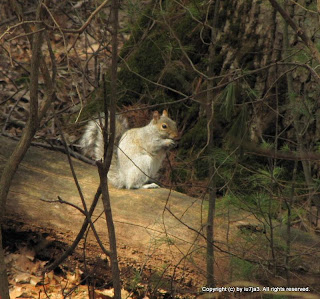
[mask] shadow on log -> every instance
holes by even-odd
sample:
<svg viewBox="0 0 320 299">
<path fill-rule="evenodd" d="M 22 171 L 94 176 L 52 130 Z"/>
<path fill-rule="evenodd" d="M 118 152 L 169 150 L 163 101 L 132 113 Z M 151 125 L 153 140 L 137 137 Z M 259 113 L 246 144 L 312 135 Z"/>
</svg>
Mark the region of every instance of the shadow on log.
<svg viewBox="0 0 320 299">
<path fill-rule="evenodd" d="M 120 264 L 131 263 L 148 265 L 154 269 L 168 269 L 167 275 L 171 275 L 175 271 L 176 279 L 193 273 L 193 284 L 202 285 L 204 278 L 205 260 L 204 239 L 195 231 L 201 231 L 201 222 L 204 218 L 201 201 L 167 189 L 156 189 L 120 190 L 110 187 L 113 217 L 115 222 Z M 74 208 L 57 202 L 53 203 L 48 203 L 41 200 L 57 200 L 57 196 L 82 208 L 80 199 L 71 174 L 66 155 L 57 152 L 35 147 L 31 147 L 20 166 L 11 187 L 7 203 L 6 216 L 8 220 L 19 221 L 36 230 L 40 228 L 44 231 L 49 232 L 64 241 L 70 244 L 77 234 L 84 220 L 84 215 Z M 74 167 L 88 206 L 89 207 L 98 186 L 99 179 L 96 167 L 84 163 L 74 159 Z M 107 229 L 102 205 L 100 201 L 93 215 L 93 220 L 97 219 L 95 225 L 103 244 L 108 247 Z M 0 171 L 15 146 L 16 142 L 4 137 L 0 137 Z M 90 248 L 96 248 L 96 253 L 100 250 L 91 231 L 88 240 Z M 174 217 L 166 208 L 173 212 Z"/>
</svg>

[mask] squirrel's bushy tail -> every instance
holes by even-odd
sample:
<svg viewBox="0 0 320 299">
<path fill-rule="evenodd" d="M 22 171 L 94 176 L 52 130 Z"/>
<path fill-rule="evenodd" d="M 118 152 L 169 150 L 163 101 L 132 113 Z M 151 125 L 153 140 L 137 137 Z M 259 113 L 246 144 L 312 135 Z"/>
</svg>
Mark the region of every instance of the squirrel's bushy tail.
<svg viewBox="0 0 320 299">
<path fill-rule="evenodd" d="M 89 121 L 86 127 L 83 135 L 80 140 L 79 144 L 82 149 L 83 154 L 91 157 L 96 160 L 99 160 L 103 158 L 104 150 L 103 140 L 102 129 L 105 123 L 104 113 L 100 113 L 100 114 L 93 119 L 94 120 Z M 123 133 L 128 130 L 128 123 L 127 118 L 121 115 L 116 115 L 116 129 L 115 144 L 117 145 Z"/>
<path fill-rule="evenodd" d="M 103 156 L 103 142 L 102 127 L 104 124 L 104 114 L 100 114 L 100 116 L 88 122 L 87 127 L 86 125 L 85 131 L 79 142 L 80 146 L 82 149 L 83 154 L 93 158 L 96 160 L 100 160 Z"/>
<path fill-rule="evenodd" d="M 79 144 L 82 149 L 83 154 L 91 157 L 96 160 L 102 159 L 104 154 L 104 145 L 103 140 L 102 129 L 105 123 L 104 113 L 101 113 L 92 120 L 88 122 L 83 135 L 80 140 Z M 113 153 L 112 162 L 108 174 L 108 178 L 113 185 L 118 188 L 123 188 L 123 183 L 119 171 L 117 152 L 117 147 L 120 139 L 123 133 L 127 131 L 129 126 L 127 118 L 121 115 L 116 115 L 116 126 L 115 143 Z"/>
</svg>

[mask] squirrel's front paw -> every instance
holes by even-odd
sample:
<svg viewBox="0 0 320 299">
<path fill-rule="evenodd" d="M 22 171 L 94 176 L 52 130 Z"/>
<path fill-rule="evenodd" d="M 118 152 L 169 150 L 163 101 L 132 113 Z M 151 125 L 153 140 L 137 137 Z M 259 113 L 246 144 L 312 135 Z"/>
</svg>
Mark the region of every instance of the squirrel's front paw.
<svg viewBox="0 0 320 299">
<path fill-rule="evenodd" d="M 171 139 L 166 139 L 165 142 L 166 147 L 171 148 L 175 147 L 176 145 L 175 141 Z"/>
</svg>

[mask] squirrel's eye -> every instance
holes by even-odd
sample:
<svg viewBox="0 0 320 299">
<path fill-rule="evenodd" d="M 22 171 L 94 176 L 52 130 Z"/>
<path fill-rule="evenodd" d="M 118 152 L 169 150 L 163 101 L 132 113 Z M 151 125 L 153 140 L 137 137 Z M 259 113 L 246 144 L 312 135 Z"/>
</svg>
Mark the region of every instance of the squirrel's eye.
<svg viewBox="0 0 320 299">
<path fill-rule="evenodd" d="M 167 128 L 167 125 L 166 124 L 162 124 L 162 128 L 165 129 Z"/>
</svg>

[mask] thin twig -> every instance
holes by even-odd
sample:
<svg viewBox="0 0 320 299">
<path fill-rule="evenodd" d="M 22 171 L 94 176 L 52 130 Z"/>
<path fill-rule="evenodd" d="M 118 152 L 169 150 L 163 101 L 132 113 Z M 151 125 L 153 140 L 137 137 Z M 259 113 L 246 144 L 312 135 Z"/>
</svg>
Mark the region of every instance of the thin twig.
<svg viewBox="0 0 320 299">
<path fill-rule="evenodd" d="M 51 29 L 61 31 L 65 33 L 82 33 L 89 25 L 96 14 L 100 12 L 100 10 L 106 6 L 110 0 L 105 0 L 104 2 L 100 4 L 98 8 L 94 11 L 92 13 L 84 24 L 78 29 L 73 29 L 61 28 L 58 24 L 56 20 L 54 18 L 52 14 L 51 17 L 54 21 L 57 26 L 58 27 L 54 27 L 47 24 L 45 24 L 45 26 Z M 47 11 L 49 12 L 48 8 L 46 6 Z M 42 5 L 44 6 L 43 2 Z"/>
</svg>

